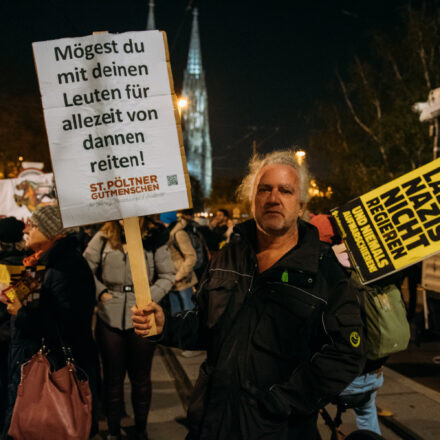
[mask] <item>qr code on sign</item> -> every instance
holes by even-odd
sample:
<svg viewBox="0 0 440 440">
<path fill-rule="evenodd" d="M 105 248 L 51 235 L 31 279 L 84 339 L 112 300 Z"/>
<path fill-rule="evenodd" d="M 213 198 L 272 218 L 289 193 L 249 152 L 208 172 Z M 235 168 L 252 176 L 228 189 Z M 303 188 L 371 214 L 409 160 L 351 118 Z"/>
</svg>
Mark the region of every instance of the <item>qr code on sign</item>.
<svg viewBox="0 0 440 440">
<path fill-rule="evenodd" d="M 168 186 L 178 185 L 178 180 L 177 175 L 168 175 L 167 178 Z"/>
</svg>

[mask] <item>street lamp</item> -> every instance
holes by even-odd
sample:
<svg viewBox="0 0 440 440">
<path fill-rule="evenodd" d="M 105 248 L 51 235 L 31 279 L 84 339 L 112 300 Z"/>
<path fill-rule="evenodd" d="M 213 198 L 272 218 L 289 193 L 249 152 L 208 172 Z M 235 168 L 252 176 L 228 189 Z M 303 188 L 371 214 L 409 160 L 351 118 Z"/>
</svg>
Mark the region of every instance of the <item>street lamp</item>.
<svg viewBox="0 0 440 440">
<path fill-rule="evenodd" d="M 181 116 L 182 110 L 188 106 L 188 99 L 184 97 L 181 97 L 178 101 L 177 105 L 178 103 L 179 116 Z"/>
<path fill-rule="evenodd" d="M 299 150 L 295 152 L 296 157 L 299 164 L 300 165 L 302 164 L 303 160 L 304 160 L 306 155 L 305 151 L 301 150 Z"/>
</svg>

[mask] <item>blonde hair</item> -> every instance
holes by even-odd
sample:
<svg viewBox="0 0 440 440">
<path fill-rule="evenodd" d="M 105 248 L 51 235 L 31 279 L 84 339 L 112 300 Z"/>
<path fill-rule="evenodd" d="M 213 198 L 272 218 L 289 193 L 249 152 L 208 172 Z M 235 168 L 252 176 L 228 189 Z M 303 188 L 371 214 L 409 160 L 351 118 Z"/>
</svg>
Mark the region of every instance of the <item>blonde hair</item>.
<svg viewBox="0 0 440 440">
<path fill-rule="evenodd" d="M 254 155 L 249 162 L 249 172 L 247 176 L 245 176 L 237 190 L 237 195 L 240 200 L 245 203 L 251 205 L 254 197 L 257 177 L 263 168 L 269 165 L 278 164 L 292 167 L 297 172 L 299 179 L 299 191 L 300 203 L 304 208 L 309 198 L 308 187 L 309 189 L 309 174 L 305 163 L 300 164 L 297 159 L 296 150 L 292 149 L 288 149 L 286 150 L 279 150 L 269 153 L 264 156 L 260 155 Z"/>
<path fill-rule="evenodd" d="M 122 247 L 121 237 L 122 227 L 118 221 L 110 221 L 105 223 L 101 229 L 113 249 L 121 249 Z"/>
<path fill-rule="evenodd" d="M 101 229 L 113 249 L 122 249 L 122 243 L 121 238 L 123 227 L 118 221 L 109 221 L 104 224 Z M 144 238 L 149 227 L 151 222 L 145 221 L 144 217 L 140 217 L 139 222 L 140 222 L 141 234 Z"/>
</svg>

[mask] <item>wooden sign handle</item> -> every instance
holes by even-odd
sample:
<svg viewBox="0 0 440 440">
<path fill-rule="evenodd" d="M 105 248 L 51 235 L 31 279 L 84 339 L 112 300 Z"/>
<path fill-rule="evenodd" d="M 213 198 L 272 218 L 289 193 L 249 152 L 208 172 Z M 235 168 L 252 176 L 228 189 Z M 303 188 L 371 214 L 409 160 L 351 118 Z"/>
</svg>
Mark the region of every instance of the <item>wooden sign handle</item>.
<svg viewBox="0 0 440 440">
<path fill-rule="evenodd" d="M 132 217 L 123 219 L 123 223 L 127 245 L 127 249 L 129 258 L 136 301 L 137 305 L 140 309 L 152 302 L 147 270 L 139 222 L 139 217 Z M 156 323 L 155 325 L 154 315 L 151 315 L 152 321 L 152 327 L 148 336 L 152 336 L 157 334 Z"/>
</svg>

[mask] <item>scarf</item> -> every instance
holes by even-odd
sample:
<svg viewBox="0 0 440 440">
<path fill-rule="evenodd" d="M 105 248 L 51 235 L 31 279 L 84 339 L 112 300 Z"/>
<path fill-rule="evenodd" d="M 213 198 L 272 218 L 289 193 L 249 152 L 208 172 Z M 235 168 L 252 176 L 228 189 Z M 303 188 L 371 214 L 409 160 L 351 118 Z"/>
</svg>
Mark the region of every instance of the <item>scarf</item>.
<svg viewBox="0 0 440 440">
<path fill-rule="evenodd" d="M 23 259 L 23 264 L 25 267 L 29 267 L 36 266 L 39 260 L 39 259 L 43 253 L 43 251 L 41 250 Z"/>
</svg>

